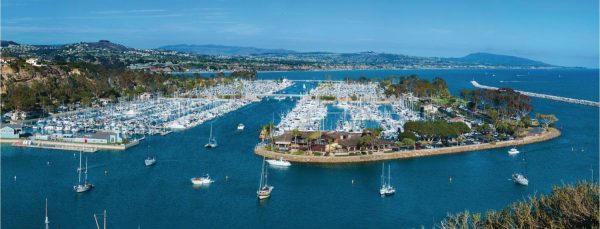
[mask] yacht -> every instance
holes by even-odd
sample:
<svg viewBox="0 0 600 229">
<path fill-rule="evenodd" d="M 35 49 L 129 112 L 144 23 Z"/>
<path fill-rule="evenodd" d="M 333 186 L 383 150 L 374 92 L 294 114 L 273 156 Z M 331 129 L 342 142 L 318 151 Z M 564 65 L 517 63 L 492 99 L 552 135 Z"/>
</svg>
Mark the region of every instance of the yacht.
<svg viewBox="0 0 600 229">
<path fill-rule="evenodd" d="M 514 147 L 512 148 L 508 151 L 509 156 L 510 155 L 515 155 L 521 153 Z"/>
<path fill-rule="evenodd" d="M 387 184 L 385 178 L 385 172 L 384 174 L 385 169 L 383 163 L 382 165 L 382 169 L 381 182 L 382 184 L 380 190 L 380 195 L 383 196 L 389 196 L 394 195 L 396 190 L 395 189 L 392 185 L 391 187 L 391 175 L 390 177 L 391 170 L 389 164 L 388 167 L 388 171 Z"/>
<path fill-rule="evenodd" d="M 268 170 L 266 166 L 265 165 L 265 159 L 263 156 L 263 161 L 261 169 L 261 174 L 259 186 L 257 193 L 258 199 L 261 200 L 269 198 L 272 191 L 274 187 L 269 185 L 268 184 Z"/>
<path fill-rule="evenodd" d="M 78 184 L 73 187 L 74 191 L 78 193 L 80 193 L 85 192 L 93 188 L 93 184 L 89 183 L 88 184 L 87 175 L 88 164 L 87 161 L 87 156 L 86 159 L 86 163 L 85 168 L 82 168 L 82 152 L 80 152 L 80 164 L 78 170 L 77 168 L 78 174 Z M 85 176 L 84 181 L 82 184 L 81 179 L 82 171 L 84 171 Z"/>
<path fill-rule="evenodd" d="M 529 181 L 525 174 L 526 174 L 527 169 L 527 165 L 526 158 L 525 159 L 524 157 L 523 162 L 525 168 L 525 172 L 523 173 L 516 172 L 512 174 L 512 180 L 517 184 L 525 186 L 528 186 Z"/>
<path fill-rule="evenodd" d="M 238 123 L 237 130 L 239 131 L 243 131 L 245 127 L 246 126 L 242 123 L 240 123 L 239 125 Z"/>
<path fill-rule="evenodd" d="M 291 164 L 290 162 L 286 160 L 281 157 L 277 160 L 273 159 L 266 160 L 266 162 L 270 165 L 274 166 L 287 167 L 291 166 Z"/>
<path fill-rule="evenodd" d="M 207 173 L 207 175 L 203 177 L 195 177 L 190 179 L 190 181 L 193 183 L 191 184 L 198 185 L 209 184 L 214 182 L 210 177 Z"/>
<path fill-rule="evenodd" d="M 525 186 L 528 186 L 528 178 L 524 175 L 520 173 L 513 173 L 512 178 L 513 181 L 517 184 Z"/>
<path fill-rule="evenodd" d="M 216 148 L 218 145 L 216 140 L 217 139 L 212 136 L 212 122 L 211 124 L 210 133 L 208 143 L 203 146 L 206 148 Z"/>
</svg>

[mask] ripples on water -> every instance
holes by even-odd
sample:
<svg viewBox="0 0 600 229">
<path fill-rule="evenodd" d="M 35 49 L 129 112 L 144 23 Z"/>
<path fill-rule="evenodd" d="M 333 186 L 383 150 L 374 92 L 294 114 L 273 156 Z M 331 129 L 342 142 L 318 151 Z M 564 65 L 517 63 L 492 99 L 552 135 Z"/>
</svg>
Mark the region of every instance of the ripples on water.
<svg viewBox="0 0 600 229">
<path fill-rule="evenodd" d="M 295 103 L 289 99 L 281 102 L 271 100 L 253 104 L 215 120 L 215 134 L 220 144 L 219 148 L 207 150 L 203 146 L 207 140 L 210 126 L 206 124 L 162 137 L 151 136 L 142 145 L 123 152 L 100 152 L 89 155 L 89 180 L 97 186 L 90 193 L 76 194 L 71 190 L 77 179 L 78 157 L 73 157 L 71 152 L 17 148 L 2 144 L 2 226 L 6 228 L 37 228 L 43 225 L 44 199 L 49 198 L 49 215 L 52 227 L 69 228 L 94 228 L 93 214 L 107 209 L 109 228 L 181 228 L 204 227 L 213 228 L 236 227 L 336 227 L 363 228 L 367 227 L 388 228 L 430 226 L 444 217 L 447 212 L 456 212 L 464 210 L 481 211 L 500 208 L 534 193 L 547 192 L 555 185 L 591 178 L 593 170 L 598 172 L 598 108 L 536 99 L 532 99 L 535 107 L 534 112 L 555 113 L 560 119 L 557 126 L 562 128 L 563 134 L 560 138 L 546 142 L 520 147 L 521 154 L 515 157 L 508 156 L 505 148 L 479 152 L 391 161 L 392 182 L 397 188 L 396 196 L 381 199 L 378 192 L 381 163 L 372 163 L 345 165 L 295 165 L 286 169 L 269 168 L 269 182 L 275 186 L 271 199 L 258 202 L 255 193 L 259 182 L 261 159 L 253 154 L 260 126 L 272 120 L 272 113 L 290 110 Z M 473 79 L 490 86 L 507 86 L 522 90 L 598 101 L 598 70 L 418 70 L 413 71 L 345 71 L 327 72 L 335 79 L 349 77 L 382 77 L 393 74 L 404 75 L 415 73 L 427 78 L 444 77 L 454 95 L 462 88 L 471 88 L 469 81 Z M 261 73 L 260 78 L 272 79 L 284 76 L 290 79 L 324 79 L 324 72 L 282 72 L 278 73 Z M 527 154 L 530 185 L 526 187 L 514 185 L 509 179 L 512 172 L 522 169 L 523 152 Z M 216 182 L 206 187 L 194 188 L 188 179 L 210 173 Z M 149 168 L 144 166 L 146 151 L 145 143 L 158 157 L 157 165 Z M 236 132 L 236 126 L 241 122 L 247 126 L 244 132 Z M 300 91 L 302 85 L 296 85 L 289 93 Z"/>
</svg>

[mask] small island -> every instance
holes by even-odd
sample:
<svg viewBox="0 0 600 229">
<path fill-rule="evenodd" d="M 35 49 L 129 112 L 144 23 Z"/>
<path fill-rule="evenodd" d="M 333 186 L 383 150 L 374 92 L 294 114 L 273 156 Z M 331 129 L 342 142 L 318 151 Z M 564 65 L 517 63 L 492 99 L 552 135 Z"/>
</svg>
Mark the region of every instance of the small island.
<svg viewBox="0 0 600 229">
<path fill-rule="evenodd" d="M 443 78 L 436 78 L 431 81 L 412 75 L 376 81 L 360 80 L 341 82 L 323 82 L 316 88 L 306 94 L 278 125 L 271 123 L 264 125 L 258 137 L 262 140 L 256 147 L 255 153 L 266 158 L 283 159 L 294 162 L 309 163 L 356 163 L 458 153 L 522 145 L 545 141 L 558 137 L 561 133 L 554 125 L 558 119 L 552 114 L 531 114 L 532 108 L 529 97 L 509 88 L 494 90 L 485 89 L 461 90 L 460 96 L 451 96 Z M 331 106 L 343 110 L 333 129 L 325 130 L 324 120 L 329 113 L 327 108 Z M 371 121 L 371 126 L 367 127 L 365 120 Z M 372 126 L 373 119 L 379 126 Z"/>
</svg>

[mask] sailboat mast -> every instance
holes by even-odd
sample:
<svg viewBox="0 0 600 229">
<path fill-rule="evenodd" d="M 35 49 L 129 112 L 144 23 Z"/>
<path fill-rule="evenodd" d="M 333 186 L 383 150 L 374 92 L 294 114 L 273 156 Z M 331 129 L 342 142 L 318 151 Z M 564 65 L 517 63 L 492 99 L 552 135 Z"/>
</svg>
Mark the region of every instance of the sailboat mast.
<svg viewBox="0 0 600 229">
<path fill-rule="evenodd" d="M 261 174 L 259 184 L 259 191 L 262 188 L 263 184 L 264 169 L 265 165 L 264 167 L 265 163 L 265 159 L 263 156 L 263 161 L 261 167 Z"/>
<path fill-rule="evenodd" d="M 384 173 L 384 165 L 382 162 L 382 167 L 381 182 L 382 186 L 385 186 Z"/>
<path fill-rule="evenodd" d="M 87 185 L 87 179 L 88 171 L 87 173 L 88 165 L 88 159 L 86 155 L 86 159 L 85 172 L 85 182 Z"/>
<path fill-rule="evenodd" d="M 265 178 L 265 181 L 264 186 L 268 186 L 268 170 L 266 166 L 264 166 L 265 176 L 264 180 Z"/>
<path fill-rule="evenodd" d="M 391 186 L 391 167 L 392 166 L 388 165 L 388 181 L 387 185 L 390 186 Z"/>
<path fill-rule="evenodd" d="M 45 225 L 45 229 L 49 229 L 49 224 L 48 213 L 47 215 L 48 211 L 48 207 L 47 198 L 46 199 L 45 215 L 45 222 L 44 220 Z"/>
<path fill-rule="evenodd" d="M 82 162 L 82 154 L 80 150 L 80 162 L 78 170 L 78 184 L 81 184 L 81 178 Z"/>
</svg>

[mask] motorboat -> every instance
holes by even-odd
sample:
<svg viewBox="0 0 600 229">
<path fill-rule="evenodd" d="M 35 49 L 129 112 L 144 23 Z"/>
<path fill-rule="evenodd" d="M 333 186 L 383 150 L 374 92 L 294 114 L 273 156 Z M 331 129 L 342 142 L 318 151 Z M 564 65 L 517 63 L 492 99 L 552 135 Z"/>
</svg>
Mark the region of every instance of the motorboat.
<svg viewBox="0 0 600 229">
<path fill-rule="evenodd" d="M 521 153 L 514 147 L 512 148 L 508 151 L 509 156 L 510 155 L 515 155 Z"/>
<path fill-rule="evenodd" d="M 190 179 L 191 183 L 195 185 L 200 185 L 209 184 L 214 182 L 210 177 L 207 173 L 207 175 L 203 177 L 195 177 Z"/>
<path fill-rule="evenodd" d="M 513 173 L 512 178 L 513 181 L 517 184 L 525 186 L 528 186 L 529 180 L 528 182 L 528 178 L 524 175 L 520 173 Z"/>
<path fill-rule="evenodd" d="M 276 160 L 274 159 L 270 159 L 265 161 L 270 165 L 274 166 L 287 167 L 291 166 L 291 164 L 290 162 L 286 160 L 281 157 L 280 158 Z"/>
<path fill-rule="evenodd" d="M 239 131 L 243 131 L 245 129 L 245 125 L 243 123 L 239 123 L 241 124 L 238 124 L 237 129 Z"/>
</svg>

